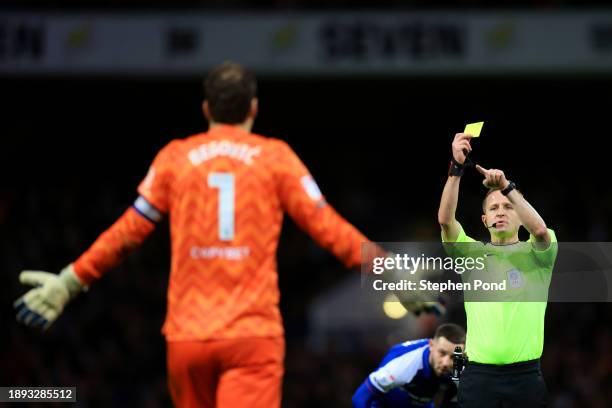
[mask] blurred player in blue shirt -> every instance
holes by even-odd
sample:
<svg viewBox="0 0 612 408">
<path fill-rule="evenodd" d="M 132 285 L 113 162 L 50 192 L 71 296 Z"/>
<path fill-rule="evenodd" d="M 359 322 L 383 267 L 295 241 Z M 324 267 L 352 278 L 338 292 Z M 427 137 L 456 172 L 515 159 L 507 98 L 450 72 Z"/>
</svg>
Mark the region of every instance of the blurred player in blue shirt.
<svg viewBox="0 0 612 408">
<path fill-rule="evenodd" d="M 465 329 L 455 324 L 443 324 L 437 328 L 433 339 L 423 339 L 401 343 L 392 347 L 384 358 L 377 370 L 371 373 L 354 394 L 352 398 L 353 406 L 357 408 L 373 408 L 456 407 L 456 387 L 450 377 L 453 366 L 452 358 L 455 347 L 459 346 L 463 349 L 465 341 Z"/>
</svg>

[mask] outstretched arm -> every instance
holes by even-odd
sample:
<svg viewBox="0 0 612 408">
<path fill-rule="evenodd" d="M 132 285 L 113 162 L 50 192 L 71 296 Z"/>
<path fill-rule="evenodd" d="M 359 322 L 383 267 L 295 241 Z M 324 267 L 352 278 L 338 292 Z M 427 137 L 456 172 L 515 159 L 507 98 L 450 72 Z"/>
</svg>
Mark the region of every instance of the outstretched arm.
<svg viewBox="0 0 612 408">
<path fill-rule="evenodd" d="M 358 267 L 361 263 L 361 244 L 370 242 L 360 231 L 347 221 L 328 204 L 308 170 L 298 157 L 286 143 L 279 141 L 275 164 L 277 181 L 277 190 L 282 206 L 300 228 L 306 232 L 322 247 L 335 255 L 347 268 Z"/>
<path fill-rule="evenodd" d="M 141 245 L 144 240 L 152 233 L 155 227 L 155 221 L 161 220 L 161 214 L 140 196 L 134 206 L 128 209 L 114 224 L 98 237 L 91 247 L 74 262 L 74 272 L 85 285 L 89 285 L 101 277 L 104 273 L 118 265 L 132 250 Z"/>
<path fill-rule="evenodd" d="M 144 240 L 154 229 L 154 223 L 139 213 L 137 209 L 130 208 L 105 232 L 92 245 L 75 263 L 71 263 L 58 274 L 42 271 L 21 271 L 19 278 L 21 283 L 35 287 L 16 301 L 14 305 L 17 311 L 17 320 L 29 326 L 46 329 L 59 317 L 67 303 L 90 284 L 101 277 L 105 272 L 118 264 L 132 249 L 141 244 Z"/>
<path fill-rule="evenodd" d="M 299 227 L 305 231 L 322 247 L 330 251 L 349 268 L 357 267 L 363 264 L 371 267 L 375 258 L 395 257 L 393 253 L 389 253 L 367 238 L 356 228 L 335 211 L 326 201 L 307 169 L 290 147 L 283 142 L 279 142 L 279 150 L 275 163 L 277 167 L 277 188 L 282 205 Z M 422 299 L 416 299 L 409 293 L 397 295 L 401 303 L 409 311 L 417 315 L 422 312 L 444 314 L 444 306 L 434 300 L 427 302 Z M 396 278 L 390 270 L 381 277 L 393 282 Z"/>
<path fill-rule="evenodd" d="M 461 226 L 455 217 L 458 200 L 460 182 L 461 178 L 460 173 L 453 175 L 449 170 L 449 175 L 443 190 L 438 215 L 438 221 L 441 227 L 444 241 L 452 242 L 458 238 L 461 228 Z M 451 167 L 460 168 L 464 165 L 467 157 L 466 153 L 471 152 L 470 140 L 471 136 L 463 133 L 456 134 L 452 144 L 453 163 L 451 163 Z"/>
<path fill-rule="evenodd" d="M 162 211 L 167 212 L 168 208 L 170 177 L 172 176 L 171 143 L 158 154 L 146 177 L 139 187 L 140 196 L 135 202 L 110 228 L 105 231 L 77 261 L 68 265 L 58 274 L 42 271 L 23 271 L 20 275 L 20 282 L 35 287 L 17 300 L 14 305 L 17 310 L 17 320 L 29 326 L 47 329 L 59 316 L 68 302 L 106 272 L 119 264 L 129 252 L 142 243 L 153 231 L 157 222 L 162 218 Z"/>
</svg>

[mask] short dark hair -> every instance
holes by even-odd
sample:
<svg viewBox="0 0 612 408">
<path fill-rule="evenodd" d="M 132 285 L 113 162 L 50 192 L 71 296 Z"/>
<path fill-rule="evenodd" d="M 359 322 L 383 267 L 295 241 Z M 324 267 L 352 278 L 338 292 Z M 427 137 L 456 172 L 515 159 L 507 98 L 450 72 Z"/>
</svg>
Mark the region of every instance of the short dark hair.
<svg viewBox="0 0 612 408">
<path fill-rule="evenodd" d="M 450 342 L 454 344 L 465 344 L 466 333 L 464 329 L 460 326 L 456 324 L 452 323 L 447 323 L 439 326 L 436 330 L 434 337 L 435 340 L 440 337 L 444 337 Z"/>
<path fill-rule="evenodd" d="M 204 82 L 204 89 L 205 97 L 208 102 L 211 116 L 215 122 L 227 124 L 237 124 L 245 121 L 249 112 L 252 99 L 256 97 L 257 89 L 256 76 L 241 65 L 234 62 L 224 62 L 215 68 L 209 73 Z"/>
</svg>

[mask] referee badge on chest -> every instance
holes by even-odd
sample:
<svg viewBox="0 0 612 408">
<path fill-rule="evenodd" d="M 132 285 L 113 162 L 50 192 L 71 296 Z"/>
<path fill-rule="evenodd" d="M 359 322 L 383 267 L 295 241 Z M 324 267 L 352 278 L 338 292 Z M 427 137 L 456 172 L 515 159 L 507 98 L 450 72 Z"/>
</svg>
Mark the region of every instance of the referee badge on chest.
<svg viewBox="0 0 612 408">
<path fill-rule="evenodd" d="M 521 288 L 523 285 L 524 280 L 522 275 L 520 271 L 517 269 L 512 269 L 507 272 L 507 277 L 509 285 L 512 288 Z"/>
</svg>

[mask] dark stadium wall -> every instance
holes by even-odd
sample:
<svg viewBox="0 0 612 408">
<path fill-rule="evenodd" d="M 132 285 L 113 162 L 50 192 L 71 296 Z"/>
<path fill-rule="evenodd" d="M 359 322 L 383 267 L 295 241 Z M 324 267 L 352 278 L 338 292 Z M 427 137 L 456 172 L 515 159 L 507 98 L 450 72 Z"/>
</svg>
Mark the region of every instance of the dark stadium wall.
<svg viewBox="0 0 612 408">
<path fill-rule="evenodd" d="M 474 142 L 474 159 L 487 167 L 500 167 L 536 201 L 541 193 L 547 193 L 547 218 L 553 221 L 557 214 L 576 214 L 561 235 L 576 240 L 585 239 L 580 215 L 588 205 L 603 206 L 606 194 L 602 173 L 607 167 L 607 110 L 612 100 L 610 79 L 562 78 L 487 78 L 369 78 L 304 80 L 260 79 L 260 113 L 254 131 L 287 140 L 302 157 L 328 198 L 372 236 L 381 240 L 402 239 L 388 230 L 397 216 L 431 218 L 432 225 L 450 153 L 450 138 L 469 121 L 485 120 L 482 138 Z M 18 189 L 39 185 L 51 187 L 72 186 L 85 192 L 100 183 L 112 185 L 118 199 L 128 203 L 157 150 L 170 140 L 202 131 L 206 125 L 200 111 L 201 91 L 198 80 L 32 79 L 1 79 L 3 140 L 0 158 L 6 188 Z M 367 223 L 374 215 L 360 213 L 363 206 L 355 205 L 354 196 L 376 202 L 376 223 Z M 471 174 L 464 182 L 466 197 L 482 193 L 477 174 Z M 571 199 L 578 194 L 582 200 Z"/>
</svg>

